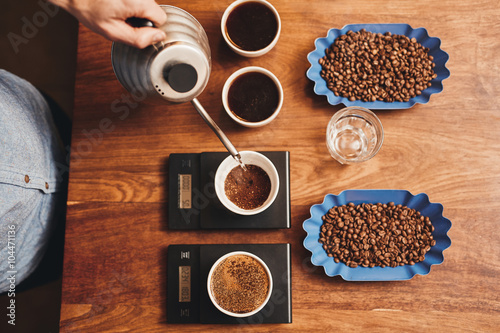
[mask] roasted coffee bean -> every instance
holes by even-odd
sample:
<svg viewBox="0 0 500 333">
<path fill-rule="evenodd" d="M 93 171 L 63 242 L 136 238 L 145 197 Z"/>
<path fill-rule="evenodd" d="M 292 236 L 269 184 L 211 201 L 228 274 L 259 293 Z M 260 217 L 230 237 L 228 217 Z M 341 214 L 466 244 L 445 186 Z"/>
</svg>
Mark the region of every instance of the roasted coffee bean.
<svg viewBox="0 0 500 333">
<path fill-rule="evenodd" d="M 387 102 L 402 101 L 408 101 L 412 98 L 421 94 L 423 90 L 431 86 L 430 81 L 438 76 L 433 69 L 434 68 L 433 57 L 428 54 L 429 49 L 417 42 L 415 38 L 410 39 L 406 36 L 393 34 L 389 32 L 384 34 L 368 32 L 364 28 L 358 32 L 349 31 L 344 35 L 339 36 L 325 52 L 325 56 L 318 61 L 322 67 L 321 76 L 326 80 L 328 88 L 338 96 L 346 97 L 351 101 L 359 100 L 372 102 L 378 100 Z"/>
<path fill-rule="evenodd" d="M 396 267 L 402 265 L 412 265 L 425 259 L 425 255 L 436 242 L 431 234 L 434 229 L 429 218 L 422 216 L 420 212 L 402 205 L 396 205 L 392 202 L 386 203 L 369 204 L 365 203 L 357 205 L 351 202 L 346 205 L 332 207 L 322 218 L 323 224 L 320 229 L 320 236 L 319 240 L 329 257 L 333 257 L 336 263 L 342 262 L 353 268 L 360 266 L 365 267 Z"/>
</svg>

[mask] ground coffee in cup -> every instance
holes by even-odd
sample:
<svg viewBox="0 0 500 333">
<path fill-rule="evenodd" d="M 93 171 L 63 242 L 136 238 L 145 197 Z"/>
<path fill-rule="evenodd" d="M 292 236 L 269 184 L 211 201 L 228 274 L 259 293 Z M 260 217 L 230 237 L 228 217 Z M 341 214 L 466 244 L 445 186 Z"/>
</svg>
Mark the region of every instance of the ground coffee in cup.
<svg viewBox="0 0 500 333">
<path fill-rule="evenodd" d="M 268 296 L 270 287 L 270 279 L 263 265 L 256 259 L 250 256 L 242 254 L 237 254 L 228 257 L 222 261 L 214 268 L 210 282 L 210 287 L 211 293 L 216 303 L 222 308 L 227 311 L 240 314 L 252 312 L 261 306 L 266 300 Z"/>
<path fill-rule="evenodd" d="M 225 179 L 224 188 L 227 198 L 237 206 L 243 209 L 250 210 L 255 209 L 263 205 L 269 196 L 271 189 L 271 181 L 267 173 L 266 173 L 261 167 L 250 164 L 246 166 L 247 170 L 246 171 L 239 166 L 233 168 Z"/>
</svg>

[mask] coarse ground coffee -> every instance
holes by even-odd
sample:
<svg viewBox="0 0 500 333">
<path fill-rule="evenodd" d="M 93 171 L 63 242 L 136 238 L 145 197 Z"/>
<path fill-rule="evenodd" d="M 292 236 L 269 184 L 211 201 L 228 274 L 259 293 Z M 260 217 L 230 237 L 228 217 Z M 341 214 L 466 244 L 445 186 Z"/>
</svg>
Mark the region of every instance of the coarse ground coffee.
<svg viewBox="0 0 500 333">
<path fill-rule="evenodd" d="M 255 209 L 263 205 L 269 196 L 271 189 L 271 181 L 267 173 L 257 165 L 247 164 L 247 172 L 239 166 L 236 167 L 231 170 L 225 180 L 224 185 L 225 194 L 230 201 L 240 208 L 247 210 Z"/>
<path fill-rule="evenodd" d="M 210 283 L 211 291 L 217 304 L 222 308 L 230 312 L 237 313 L 248 313 L 258 308 L 266 300 L 269 290 L 269 277 L 264 267 L 255 259 L 249 256 L 238 254 L 227 258 L 217 265 L 212 275 Z"/>
<path fill-rule="evenodd" d="M 321 227 L 319 241 L 329 256 L 334 258 L 335 263 L 342 262 L 353 268 L 360 266 L 365 267 L 395 267 L 407 264 L 412 265 L 425 259 L 425 255 L 436 242 L 431 234 L 434 230 L 429 217 L 422 216 L 420 212 L 400 204 L 396 205 L 392 202 L 385 204 L 380 203 L 374 204 L 364 203 L 357 205 L 351 202 L 346 205 L 332 207 L 322 218 L 323 222 Z"/>
</svg>

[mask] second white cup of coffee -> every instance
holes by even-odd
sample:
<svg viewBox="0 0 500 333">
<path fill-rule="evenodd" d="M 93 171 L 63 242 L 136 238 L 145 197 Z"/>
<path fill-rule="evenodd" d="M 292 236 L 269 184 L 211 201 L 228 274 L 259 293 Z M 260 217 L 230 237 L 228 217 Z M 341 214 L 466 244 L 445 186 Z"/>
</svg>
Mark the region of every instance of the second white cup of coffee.
<svg viewBox="0 0 500 333">
<path fill-rule="evenodd" d="M 222 94 L 222 101 L 224 108 L 227 113 L 234 121 L 243 126 L 252 128 L 267 125 L 277 117 L 280 112 L 283 105 L 284 95 L 282 86 L 278 78 L 270 71 L 264 68 L 256 66 L 249 66 L 237 70 L 227 79 L 223 87 Z"/>
</svg>

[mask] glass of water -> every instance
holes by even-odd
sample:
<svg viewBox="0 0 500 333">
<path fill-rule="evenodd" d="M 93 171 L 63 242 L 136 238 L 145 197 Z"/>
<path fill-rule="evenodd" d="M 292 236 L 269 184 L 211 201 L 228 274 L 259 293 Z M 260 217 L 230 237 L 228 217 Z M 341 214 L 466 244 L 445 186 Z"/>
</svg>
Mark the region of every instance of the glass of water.
<svg viewBox="0 0 500 333">
<path fill-rule="evenodd" d="M 366 161 L 375 156 L 382 146 L 384 136 L 382 124 L 377 116 L 371 111 L 362 107 L 347 107 L 338 111 L 331 119 L 327 127 L 326 140 L 328 149 L 332 157 L 342 164 L 352 164 Z"/>
</svg>

